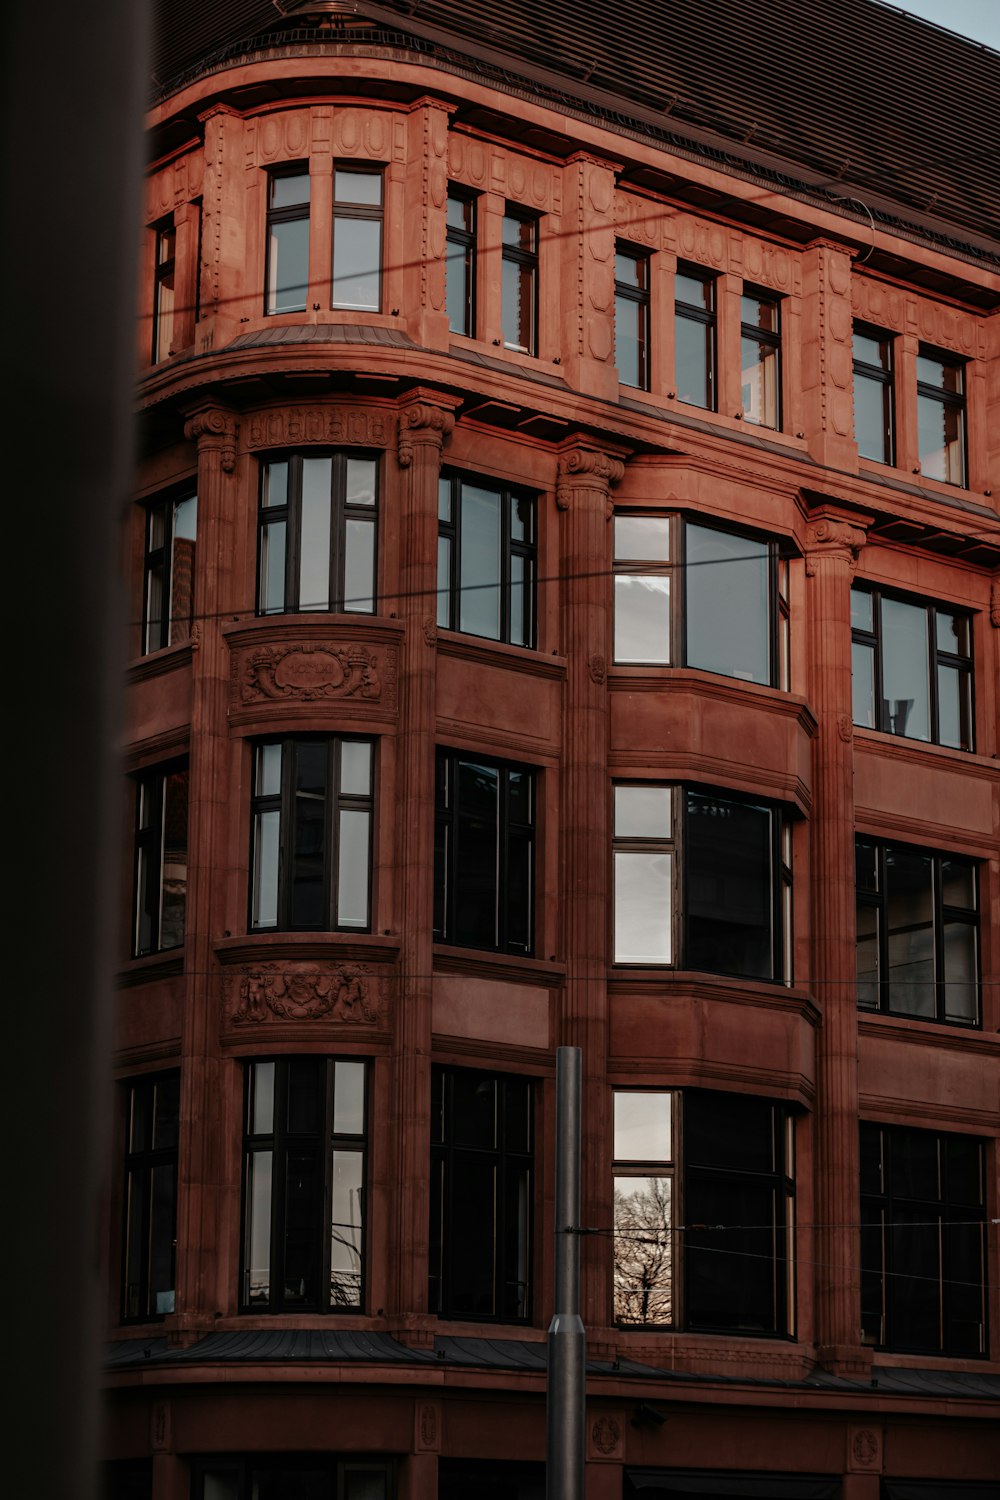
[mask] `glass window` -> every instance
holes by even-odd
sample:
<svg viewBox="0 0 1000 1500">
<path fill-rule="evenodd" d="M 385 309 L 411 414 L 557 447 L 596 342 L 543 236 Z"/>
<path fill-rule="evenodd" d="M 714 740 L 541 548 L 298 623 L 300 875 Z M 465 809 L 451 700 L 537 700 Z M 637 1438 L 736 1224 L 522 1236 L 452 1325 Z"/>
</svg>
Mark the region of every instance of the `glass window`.
<svg viewBox="0 0 1000 1500">
<path fill-rule="evenodd" d="M 193 626 L 197 521 L 197 496 L 188 494 L 181 497 L 151 503 L 146 514 L 144 577 L 143 633 L 142 648 L 144 654 L 189 640 Z"/>
<path fill-rule="evenodd" d="M 708 792 L 650 783 L 614 784 L 613 818 L 614 963 L 658 966 L 675 963 L 680 967 L 790 983 L 791 871 L 790 831 L 774 808 Z"/>
<path fill-rule="evenodd" d="M 175 305 L 175 271 L 176 237 L 172 216 L 155 230 L 154 299 L 151 363 L 155 364 L 167 358 L 172 351 Z"/>
<path fill-rule="evenodd" d="M 394 1460 L 363 1454 L 353 1458 L 339 1455 L 335 1458 L 321 1453 L 299 1455 L 211 1457 L 193 1462 L 191 1500 L 392 1500 L 396 1493 Z"/>
<path fill-rule="evenodd" d="M 675 280 L 675 378 L 677 399 L 713 411 L 717 409 L 716 368 L 716 314 L 715 277 L 697 267 L 678 265 Z"/>
<path fill-rule="evenodd" d="M 449 187 L 447 199 L 446 258 L 446 302 L 450 331 L 474 338 L 476 331 L 476 197 L 463 188 Z"/>
<path fill-rule="evenodd" d="M 134 900 L 133 955 L 141 956 L 179 947 L 184 943 L 188 845 L 188 770 L 186 764 L 144 772 L 136 780 L 136 804 L 134 832 Z"/>
<path fill-rule="evenodd" d="M 529 768 L 439 749 L 437 761 L 434 936 L 441 942 L 496 951 L 529 954 L 533 951 L 534 870 L 534 774 Z"/>
<path fill-rule="evenodd" d="M 895 422 L 893 356 L 893 335 L 855 323 L 853 340 L 854 400 L 855 434 L 859 455 L 886 465 L 895 464 Z"/>
<path fill-rule="evenodd" d="M 618 1325 L 661 1326 L 771 1336 L 789 1333 L 794 1325 L 791 1277 L 794 1184 L 791 1122 L 782 1106 L 748 1096 L 691 1090 L 684 1093 L 619 1090 L 614 1093 L 614 1320 Z M 673 1142 L 683 1140 L 683 1160 L 679 1163 Z"/>
<path fill-rule="evenodd" d="M 267 239 L 267 262 L 265 284 L 265 312 L 270 315 L 305 311 L 307 305 L 309 256 L 310 177 L 306 170 L 295 169 L 268 174 Z"/>
<path fill-rule="evenodd" d="M 974 1357 L 987 1354 L 985 1263 L 985 1177 L 984 1142 L 969 1136 L 864 1123 L 860 1124 L 862 1328 L 864 1342 L 893 1352 Z"/>
<path fill-rule="evenodd" d="M 315 737 L 266 742 L 255 747 L 250 904 L 250 923 L 252 930 L 369 930 L 370 921 L 370 892 L 372 857 L 373 783 L 373 741 Z"/>
<path fill-rule="evenodd" d="M 162 1317 L 175 1311 L 176 1218 L 178 1143 L 180 1108 L 180 1079 L 177 1073 L 149 1074 L 127 1085 L 122 1308 L 122 1321 L 143 1321 Z"/>
<path fill-rule="evenodd" d="M 440 1316 L 523 1322 L 531 1316 L 533 1172 L 533 1089 L 528 1079 L 467 1069 L 434 1067 L 432 1073 L 431 1190 L 429 1278 L 429 1309 Z"/>
<path fill-rule="evenodd" d="M 352 453 L 307 450 L 262 463 L 259 509 L 258 614 L 319 611 L 374 613 L 376 603 L 377 513 L 378 463 L 375 457 Z"/>
<path fill-rule="evenodd" d="M 247 1065 L 244 1142 L 244 1204 L 242 1306 L 245 1311 L 360 1311 L 364 1304 L 365 1161 L 367 1067 L 364 1060 L 307 1056 L 252 1062 Z"/>
<path fill-rule="evenodd" d="M 502 223 L 502 330 L 504 346 L 509 349 L 532 355 L 537 355 L 538 292 L 538 218 L 515 205 L 508 204 Z"/>
<path fill-rule="evenodd" d="M 781 426 L 781 368 L 780 299 L 770 294 L 746 288 L 741 299 L 741 399 L 745 421 L 778 430 Z"/>
<path fill-rule="evenodd" d="M 615 359 L 621 383 L 645 390 L 649 390 L 649 346 L 650 324 L 649 256 L 619 243 L 616 247 L 615 264 Z"/>
<path fill-rule="evenodd" d="M 618 512 L 614 519 L 614 662 L 639 665 L 684 665 L 748 681 L 787 688 L 789 669 L 788 565 L 775 543 L 669 516 Z"/>
<path fill-rule="evenodd" d="M 360 309 L 378 312 L 381 307 L 381 289 L 383 172 L 345 166 L 335 168 L 334 179 L 332 305 L 334 309 Z"/>
<path fill-rule="evenodd" d="M 856 844 L 857 882 L 857 951 L 858 1003 L 861 1008 L 955 1024 L 976 1025 L 979 1021 L 979 981 L 977 875 L 975 863 L 953 856 L 861 839 Z"/>
<path fill-rule="evenodd" d="M 443 475 L 439 481 L 438 625 L 466 633 L 528 647 L 534 645 L 536 557 L 535 525 L 536 503 L 531 496 L 483 481 L 471 481 L 456 475 Z"/>
<path fill-rule="evenodd" d="M 964 375 L 964 361 L 920 345 L 918 350 L 917 369 L 918 440 L 921 470 L 924 476 L 962 487 L 967 484 L 965 447 L 966 407 Z"/>
<path fill-rule="evenodd" d="M 859 585 L 852 590 L 853 721 L 861 726 L 959 749 L 972 749 L 972 672 L 970 616 L 947 607 L 899 598 Z"/>
</svg>

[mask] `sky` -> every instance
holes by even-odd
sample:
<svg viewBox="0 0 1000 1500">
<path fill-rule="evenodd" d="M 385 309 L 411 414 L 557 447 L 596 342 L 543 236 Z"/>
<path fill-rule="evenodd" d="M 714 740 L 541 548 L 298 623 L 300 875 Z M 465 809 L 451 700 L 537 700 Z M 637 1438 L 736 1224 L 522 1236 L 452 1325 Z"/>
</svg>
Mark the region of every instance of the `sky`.
<svg viewBox="0 0 1000 1500">
<path fill-rule="evenodd" d="M 1000 51 L 1000 0 L 892 0 L 898 7 L 953 31 L 982 42 Z"/>
</svg>

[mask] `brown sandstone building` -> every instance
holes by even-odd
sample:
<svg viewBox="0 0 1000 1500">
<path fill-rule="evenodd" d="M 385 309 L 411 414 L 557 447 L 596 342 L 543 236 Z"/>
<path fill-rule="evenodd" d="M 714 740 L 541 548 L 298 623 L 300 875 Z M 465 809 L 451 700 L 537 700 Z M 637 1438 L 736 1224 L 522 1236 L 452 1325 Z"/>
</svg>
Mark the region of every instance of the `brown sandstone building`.
<svg viewBox="0 0 1000 1500">
<path fill-rule="evenodd" d="M 131 605 L 114 1186 L 109 1211 L 107 1487 L 121 1500 L 536 1500 L 543 1488 L 546 1331 L 552 1299 L 554 1057 L 560 1043 L 582 1048 L 585 1083 L 582 1246 L 588 1500 L 654 1495 L 800 1500 L 995 1500 L 1000 1469 L 1000 1265 L 997 1192 L 1000 994 L 1000 56 L 867 0 L 617 6 L 500 0 L 486 18 L 465 0 L 166 3 L 157 50 L 139 328 L 141 462 L 123 541 Z"/>
</svg>

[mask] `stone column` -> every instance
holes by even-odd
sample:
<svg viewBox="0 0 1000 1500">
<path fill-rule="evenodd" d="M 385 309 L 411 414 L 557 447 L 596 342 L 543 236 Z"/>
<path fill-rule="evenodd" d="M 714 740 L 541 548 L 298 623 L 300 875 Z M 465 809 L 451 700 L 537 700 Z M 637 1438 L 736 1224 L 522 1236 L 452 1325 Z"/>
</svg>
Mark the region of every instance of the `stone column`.
<svg viewBox="0 0 1000 1500">
<path fill-rule="evenodd" d="M 238 507 L 236 476 L 237 420 L 232 412 L 218 405 L 204 405 L 189 415 L 184 436 L 198 447 L 198 523 L 189 777 L 188 859 L 185 959 L 185 992 L 181 1047 L 181 1120 L 179 1150 L 178 1244 L 177 1329 L 198 1329 L 220 1305 L 220 1259 L 216 1242 L 217 1184 L 222 1180 L 220 1151 L 224 1149 L 223 1102 L 219 1085 L 218 988 L 212 941 L 223 931 L 225 889 L 217 874 L 229 865 L 225 844 L 232 787 L 229 774 L 229 655 L 222 633 L 222 613 L 231 603 L 232 526 Z"/>
<path fill-rule="evenodd" d="M 561 515 L 561 645 L 568 662 L 563 717 L 561 788 L 563 940 L 567 977 L 558 1042 L 582 1048 L 583 1115 L 581 1196 L 583 1225 L 609 1226 L 612 1214 L 606 1074 L 608 1044 L 607 985 L 608 864 L 609 848 L 607 759 L 609 734 L 606 676 L 610 647 L 610 589 L 606 570 L 611 562 L 611 489 L 624 475 L 622 459 L 590 446 L 578 436 L 561 448 L 556 499 Z M 610 1320 L 607 1236 L 583 1239 L 581 1247 L 581 1315 L 589 1332 L 608 1328 Z"/>
<path fill-rule="evenodd" d="M 836 1373 L 853 1376 L 867 1369 L 872 1355 L 860 1346 L 858 1088 L 855 971 L 855 911 L 850 588 L 866 532 L 855 518 L 826 506 L 809 520 L 806 555 L 810 695 L 818 726 L 815 743 L 812 845 L 812 978 L 823 1017 L 818 1042 L 814 1219 L 818 1227 L 815 1235 L 817 1335 L 821 1363 Z"/>
<path fill-rule="evenodd" d="M 449 334 L 446 300 L 446 213 L 448 186 L 448 140 L 449 118 L 456 108 L 432 97 L 421 97 L 411 105 L 407 126 L 407 167 L 404 188 L 408 231 L 403 249 L 402 300 L 407 330 L 416 342 L 426 348 L 447 349 Z"/>
<path fill-rule="evenodd" d="M 581 151 L 569 156 L 564 171 L 564 211 L 560 260 L 563 290 L 560 347 L 567 380 L 575 390 L 604 399 L 618 399 L 618 376 L 614 361 L 615 261 L 615 169 Z"/>
<path fill-rule="evenodd" d="M 390 1289 L 390 1310 L 403 1337 L 416 1343 L 432 1341 L 426 1308 L 428 1267 L 430 1058 L 432 1019 L 434 819 L 436 681 L 437 493 L 443 444 L 454 426 L 453 401 L 418 388 L 400 402 L 398 460 L 400 470 L 399 517 L 401 543 L 399 616 L 405 627 L 400 676 L 399 758 L 400 807 L 407 809 L 399 829 L 399 917 L 402 935 L 393 1040 L 393 1109 L 391 1127 L 395 1221 L 391 1234 L 395 1280 Z"/>
</svg>

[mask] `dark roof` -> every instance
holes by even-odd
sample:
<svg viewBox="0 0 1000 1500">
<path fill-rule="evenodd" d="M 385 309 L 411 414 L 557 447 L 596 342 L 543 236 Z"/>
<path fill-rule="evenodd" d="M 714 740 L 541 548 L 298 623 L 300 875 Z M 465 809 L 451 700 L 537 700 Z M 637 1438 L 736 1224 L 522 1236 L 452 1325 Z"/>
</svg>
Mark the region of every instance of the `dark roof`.
<svg viewBox="0 0 1000 1500">
<path fill-rule="evenodd" d="M 457 1367 L 541 1373 L 547 1368 L 547 1342 L 483 1337 L 437 1336 L 432 1349 L 410 1348 L 384 1333 L 336 1329 L 302 1330 L 276 1329 L 209 1333 L 186 1348 L 169 1348 L 164 1337 L 125 1340 L 111 1345 L 105 1361 L 108 1371 L 169 1365 L 194 1365 L 210 1363 L 355 1363 Z M 869 1381 L 852 1381 L 817 1369 L 801 1381 L 680 1372 L 625 1359 L 616 1362 L 587 1361 L 588 1376 L 616 1376 L 677 1384 L 732 1384 L 768 1388 L 841 1391 L 869 1398 L 875 1394 L 1000 1401 L 1000 1375 L 984 1372 L 902 1368 L 874 1366 Z"/>
<path fill-rule="evenodd" d="M 606 6 L 570 0 L 447 0 L 350 0 L 348 5 L 400 45 L 409 34 L 426 53 L 486 53 L 549 97 L 581 105 L 592 115 L 621 113 L 620 124 L 634 117 L 640 130 L 655 120 L 663 133 L 729 142 L 733 166 L 744 161 L 796 167 L 813 184 L 875 206 L 881 198 L 941 226 L 952 225 L 1000 246 L 1000 53 L 874 0 L 714 0 L 702 7 L 685 0 L 617 0 L 609 27 Z M 296 13 L 283 21 L 270 0 L 158 0 L 153 58 L 156 83 L 162 91 L 214 52 L 293 24 L 309 28 L 309 4 L 285 0 L 282 9 Z M 339 33 L 362 42 L 364 31 Z"/>
</svg>

